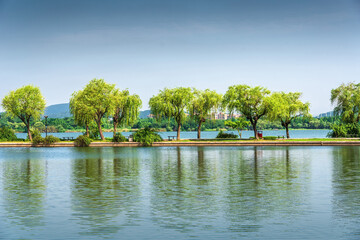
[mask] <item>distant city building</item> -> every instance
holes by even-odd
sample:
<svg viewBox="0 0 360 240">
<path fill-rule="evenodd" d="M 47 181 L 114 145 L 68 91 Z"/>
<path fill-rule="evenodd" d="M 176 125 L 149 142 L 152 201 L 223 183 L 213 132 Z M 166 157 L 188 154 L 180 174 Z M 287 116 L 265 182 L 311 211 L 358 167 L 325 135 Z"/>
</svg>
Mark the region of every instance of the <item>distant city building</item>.
<svg viewBox="0 0 360 240">
<path fill-rule="evenodd" d="M 241 117 L 241 114 L 232 113 L 234 114 L 232 114 L 220 112 L 216 113 L 218 112 L 214 112 L 212 113 L 210 118 L 216 120 L 226 120 L 234 118 L 238 118 Z"/>
<path fill-rule="evenodd" d="M 316 118 L 329 117 L 333 117 L 334 115 L 334 111 L 332 111 L 328 112 L 319 114 Z"/>
</svg>

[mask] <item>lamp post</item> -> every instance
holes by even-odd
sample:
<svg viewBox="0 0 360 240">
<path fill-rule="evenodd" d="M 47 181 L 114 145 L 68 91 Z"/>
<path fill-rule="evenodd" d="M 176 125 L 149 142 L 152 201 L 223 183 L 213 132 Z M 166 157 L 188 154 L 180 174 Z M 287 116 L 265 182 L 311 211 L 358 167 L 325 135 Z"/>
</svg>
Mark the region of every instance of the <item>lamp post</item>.
<svg viewBox="0 0 360 240">
<path fill-rule="evenodd" d="M 48 116 L 46 115 L 47 116 L 43 116 L 45 117 L 45 121 L 46 133 L 46 138 L 47 136 L 47 120 Z"/>
</svg>

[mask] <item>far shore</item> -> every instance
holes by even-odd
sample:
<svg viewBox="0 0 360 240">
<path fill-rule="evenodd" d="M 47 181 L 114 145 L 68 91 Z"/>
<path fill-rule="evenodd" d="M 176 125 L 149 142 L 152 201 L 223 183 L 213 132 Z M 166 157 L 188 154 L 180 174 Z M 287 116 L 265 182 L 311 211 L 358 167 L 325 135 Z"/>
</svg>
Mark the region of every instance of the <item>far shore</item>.
<svg viewBox="0 0 360 240">
<path fill-rule="evenodd" d="M 315 139 L 295 139 L 273 140 L 227 140 L 207 139 L 199 140 L 193 139 L 189 140 L 169 141 L 157 142 L 153 143 L 152 147 L 177 147 L 218 146 L 235 146 L 239 147 L 246 146 L 360 146 L 360 140 L 359 138 L 319 139 L 313 138 Z M 35 145 L 30 142 L 0 142 L 0 148 L 13 147 L 75 147 L 74 142 L 70 141 L 62 141 L 64 142 L 59 142 L 49 145 Z M 142 147 L 142 144 L 137 142 L 121 142 L 117 143 L 106 141 L 93 141 L 89 147 Z"/>
</svg>

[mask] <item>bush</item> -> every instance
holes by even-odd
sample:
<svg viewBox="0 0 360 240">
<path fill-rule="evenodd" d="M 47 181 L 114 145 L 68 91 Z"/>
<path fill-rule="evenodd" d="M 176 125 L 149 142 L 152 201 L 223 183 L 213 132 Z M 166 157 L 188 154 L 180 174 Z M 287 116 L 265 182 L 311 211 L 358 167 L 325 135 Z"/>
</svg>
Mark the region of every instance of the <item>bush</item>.
<svg viewBox="0 0 360 240">
<path fill-rule="evenodd" d="M 60 141 L 60 139 L 54 136 L 50 135 L 44 138 L 39 135 L 36 135 L 33 139 L 33 141 L 32 141 L 34 145 L 42 144 L 46 145 L 50 145 Z"/>
<path fill-rule="evenodd" d="M 46 145 L 50 145 L 56 143 L 54 142 L 59 142 L 60 140 L 60 139 L 52 135 L 48 135 L 50 136 L 45 137 L 43 143 Z"/>
<path fill-rule="evenodd" d="M 134 135 L 134 138 L 133 138 L 135 142 L 140 142 L 145 146 L 151 146 L 153 142 L 158 142 L 163 140 L 160 135 L 157 134 L 154 130 L 149 128 L 150 127 L 146 127 L 143 129 L 141 129 L 137 131 Z"/>
<path fill-rule="evenodd" d="M 44 142 L 44 138 L 41 137 L 41 135 L 35 135 L 37 136 L 33 137 L 32 141 L 34 145 L 43 144 Z"/>
<path fill-rule="evenodd" d="M 14 141 L 18 140 L 18 139 L 15 134 L 13 130 L 5 126 L 4 126 L 0 128 L 0 140 L 3 141 Z"/>
<path fill-rule="evenodd" d="M 264 136 L 263 139 L 266 140 L 276 140 L 279 138 L 275 136 Z"/>
<path fill-rule="evenodd" d="M 112 138 L 112 142 L 124 142 L 128 141 L 127 138 L 120 133 L 116 133 L 114 137 Z"/>
<path fill-rule="evenodd" d="M 224 138 L 238 138 L 238 135 L 231 133 L 225 133 L 222 131 L 220 131 L 216 137 L 217 138 L 221 138 L 219 139 Z"/>
<path fill-rule="evenodd" d="M 88 147 L 90 145 L 91 141 L 92 140 L 88 137 L 84 135 L 81 135 L 77 137 L 74 141 L 75 146 L 80 147 Z"/>
</svg>

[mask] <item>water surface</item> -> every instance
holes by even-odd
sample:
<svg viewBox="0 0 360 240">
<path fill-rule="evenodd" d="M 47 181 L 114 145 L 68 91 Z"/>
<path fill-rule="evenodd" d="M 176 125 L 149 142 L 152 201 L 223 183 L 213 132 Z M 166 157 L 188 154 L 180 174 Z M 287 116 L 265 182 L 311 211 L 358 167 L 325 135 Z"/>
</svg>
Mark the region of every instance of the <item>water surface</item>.
<svg viewBox="0 0 360 240">
<path fill-rule="evenodd" d="M 150 148 L 0 148 L 0 239 L 244 239 L 360 239 L 360 147 L 159 147 Z"/>
<path fill-rule="evenodd" d="M 326 138 L 330 130 L 326 129 L 321 129 L 319 130 L 290 130 L 289 133 L 291 138 Z M 263 136 L 286 136 L 285 130 L 263 130 Z M 72 133 L 49 133 L 49 135 L 53 135 L 60 138 L 65 137 L 73 137 L 75 138 L 84 133 L 78 132 L 74 132 Z M 188 132 L 181 132 L 180 137 L 182 139 L 197 139 L 197 131 L 190 131 Z M 200 133 L 202 139 L 211 139 L 216 137 L 219 131 L 204 131 Z M 160 136 L 165 139 L 168 139 L 168 136 L 176 136 L 177 132 L 159 132 Z M 253 131 L 242 131 L 242 138 L 246 138 L 253 137 L 254 135 Z M 104 132 L 104 136 L 108 138 L 113 138 L 113 132 Z M 16 133 L 17 137 L 22 138 L 27 138 L 27 133 Z M 122 132 L 123 136 L 129 136 L 135 132 Z M 233 133 L 238 135 L 238 131 L 226 131 L 229 133 Z M 45 137 L 45 132 L 41 134 Z"/>
</svg>

